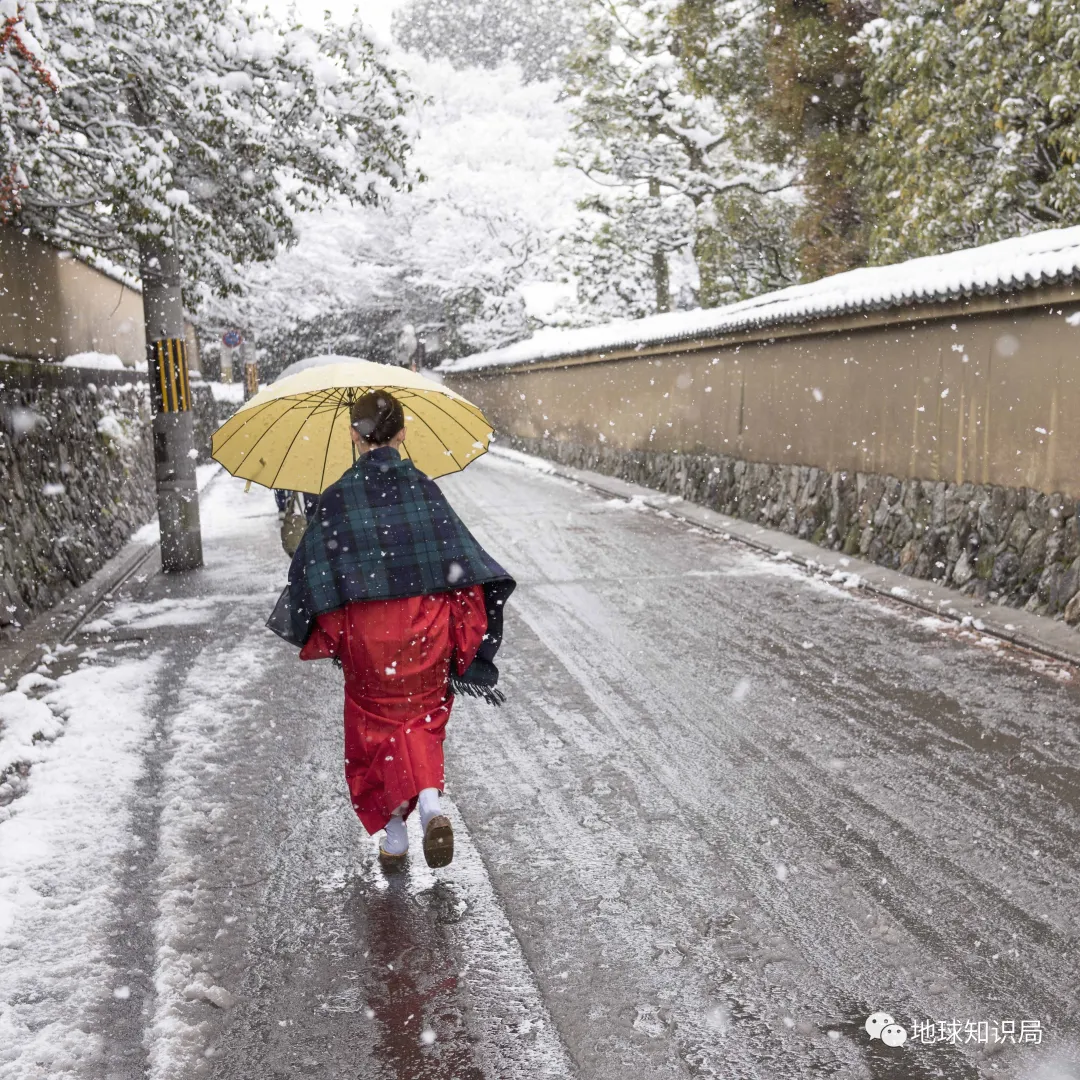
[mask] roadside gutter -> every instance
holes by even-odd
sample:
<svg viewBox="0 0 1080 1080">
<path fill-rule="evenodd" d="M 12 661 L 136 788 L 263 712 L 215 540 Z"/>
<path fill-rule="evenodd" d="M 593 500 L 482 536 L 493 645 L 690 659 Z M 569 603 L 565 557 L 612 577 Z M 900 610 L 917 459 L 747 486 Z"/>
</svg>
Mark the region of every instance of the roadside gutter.
<svg viewBox="0 0 1080 1080">
<path fill-rule="evenodd" d="M 18 679 L 38 666 L 44 653 L 61 644 L 67 644 L 121 584 L 144 568 L 149 575 L 161 571 L 158 542 L 129 541 L 120 552 L 101 567 L 91 578 L 75 589 L 56 605 L 39 615 L 14 636 L 0 639 L 0 681 L 11 688 Z"/>
</svg>

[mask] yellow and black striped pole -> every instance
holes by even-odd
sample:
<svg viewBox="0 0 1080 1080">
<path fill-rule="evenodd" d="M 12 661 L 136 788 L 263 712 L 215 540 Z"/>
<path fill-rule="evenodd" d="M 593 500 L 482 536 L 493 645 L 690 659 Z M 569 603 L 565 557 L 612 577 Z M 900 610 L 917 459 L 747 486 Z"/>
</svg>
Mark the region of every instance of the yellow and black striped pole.
<svg viewBox="0 0 1080 1080">
<path fill-rule="evenodd" d="M 188 373 L 186 341 L 178 337 L 154 341 L 150 346 L 149 369 L 149 378 L 155 413 L 171 413 L 188 411 L 191 407 L 191 393 Z"/>
<path fill-rule="evenodd" d="M 258 367 L 257 360 L 250 359 L 245 362 L 244 368 L 245 380 L 245 400 L 249 399 L 258 393 L 259 388 L 258 377 Z"/>
</svg>

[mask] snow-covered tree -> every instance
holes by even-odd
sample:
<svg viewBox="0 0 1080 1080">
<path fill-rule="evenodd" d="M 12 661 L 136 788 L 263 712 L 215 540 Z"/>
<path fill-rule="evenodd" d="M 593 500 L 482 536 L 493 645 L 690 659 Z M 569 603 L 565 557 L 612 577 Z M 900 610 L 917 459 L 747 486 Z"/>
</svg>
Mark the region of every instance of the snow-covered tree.
<svg viewBox="0 0 1080 1080">
<path fill-rule="evenodd" d="M 492 70 L 454 67 L 445 59 L 430 61 L 412 53 L 400 58 L 417 93 L 409 117 L 416 134 L 412 161 L 425 182 L 390 195 L 383 210 L 339 204 L 299 219 L 299 243 L 272 263 L 246 270 L 242 295 L 206 307 L 207 330 L 233 321 L 250 329 L 272 365 L 326 350 L 390 360 L 397 329 L 407 323 L 418 329 L 438 327 L 444 353 L 458 354 L 510 343 L 526 335 L 535 323 L 528 299 L 535 284 L 557 288 L 554 244 L 571 223 L 585 182 L 579 174 L 556 167 L 555 156 L 568 131 L 569 119 L 556 83 L 523 82 L 519 67 L 508 63 Z M 558 322 L 577 320 L 579 312 L 558 310 L 544 315 Z"/>
<path fill-rule="evenodd" d="M 814 279 L 865 264 L 867 252 L 859 155 L 868 134 L 862 98 L 862 58 L 855 39 L 858 32 L 876 13 L 877 0 L 772 0 L 767 22 L 763 22 L 763 69 L 767 76 L 755 113 L 760 121 L 754 141 L 763 154 L 775 160 L 797 163 L 801 201 L 791 232 L 802 278 Z"/>
<path fill-rule="evenodd" d="M 271 258 L 294 238 L 294 216 L 335 196 L 371 204 L 407 182 L 402 92 L 357 20 L 344 29 L 328 21 L 319 31 L 283 26 L 238 0 L 174 0 L 161 4 L 116 0 L 45 0 L 38 9 L 61 87 L 51 110 L 55 128 L 27 162 L 17 221 L 45 238 L 91 259 L 111 261 L 140 277 L 155 413 L 153 424 L 163 569 L 193 570 L 202 560 L 184 339 L 184 304 L 192 308 L 208 295 L 227 293 L 237 286 L 236 265 Z"/>
<path fill-rule="evenodd" d="M 187 303 L 194 304 L 208 291 L 225 292 L 235 285 L 235 265 L 270 258 L 293 238 L 294 213 L 319 204 L 331 193 L 369 204 L 407 182 L 404 160 L 406 139 L 401 117 L 404 93 L 357 21 L 344 28 L 328 21 L 320 30 L 283 26 L 235 0 L 172 0 L 167 4 L 132 3 L 127 0 L 54 0 L 38 4 L 43 26 L 55 56 L 60 90 L 52 112 L 59 129 L 29 168 L 19 221 L 59 245 L 139 271 L 139 248 L 182 252 Z"/>
<path fill-rule="evenodd" d="M 736 186 L 708 197 L 698 208 L 697 235 L 693 253 L 699 279 L 696 300 L 703 308 L 731 302 L 790 284 L 798 275 L 791 229 L 802 199 L 788 146 L 775 138 L 762 121 L 762 104 L 768 92 L 766 46 L 772 39 L 774 26 L 757 0 L 680 0 L 667 18 L 674 32 L 673 44 L 687 87 L 696 97 L 717 102 L 724 118 L 727 139 L 733 155 L 747 161 L 769 163 L 767 185 Z"/>
<path fill-rule="evenodd" d="M 568 90 L 574 115 L 572 134 L 562 161 L 581 170 L 595 185 L 581 203 L 582 216 L 565 243 L 566 266 L 580 282 L 583 298 L 604 314 L 637 316 L 695 303 L 702 294 L 713 303 L 736 298 L 745 275 L 716 264 L 710 256 L 739 259 L 741 251 L 714 242 L 736 192 L 761 220 L 760 234 L 772 238 L 786 204 L 767 195 L 786 186 L 786 177 L 747 153 L 744 128 L 738 116 L 741 96 L 736 75 L 748 62 L 743 50 L 754 45 L 756 25 L 740 3 L 710 5 L 709 34 L 701 34 L 701 20 L 688 17 L 687 7 L 702 8 L 700 0 L 593 0 L 586 35 L 570 60 Z M 723 85 L 706 88 L 699 74 L 709 65 L 727 72 Z M 673 288 L 672 268 L 685 270 Z M 774 282 L 768 273 L 761 284 L 768 288 Z"/>
<path fill-rule="evenodd" d="M 865 159 L 872 261 L 885 262 L 981 244 L 1041 229 L 1080 223 L 1080 8 L 1073 0 L 975 0 L 945 5 L 927 0 L 884 0 L 881 17 L 863 31 L 867 76 L 865 94 L 872 127 Z"/>
<path fill-rule="evenodd" d="M 56 131 L 50 109 L 57 90 L 56 76 L 49 67 L 41 41 L 41 27 L 33 0 L 0 0 L 0 223 L 10 222 L 22 206 L 22 194 L 27 185 L 26 171 L 33 168 L 33 161 L 45 138 Z"/>
<path fill-rule="evenodd" d="M 409 0 L 393 15 L 392 30 L 395 41 L 404 49 L 418 53 L 428 59 L 447 58 L 458 68 L 475 67 L 493 68 L 511 60 L 519 65 L 526 81 L 550 79 L 558 73 L 572 45 L 582 0 Z"/>
</svg>

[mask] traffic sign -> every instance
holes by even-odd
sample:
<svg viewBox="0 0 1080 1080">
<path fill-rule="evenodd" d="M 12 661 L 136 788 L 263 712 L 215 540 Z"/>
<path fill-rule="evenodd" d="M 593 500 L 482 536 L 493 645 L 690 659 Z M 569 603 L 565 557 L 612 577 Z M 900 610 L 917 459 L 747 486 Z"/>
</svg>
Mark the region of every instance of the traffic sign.
<svg viewBox="0 0 1080 1080">
<path fill-rule="evenodd" d="M 243 342 L 243 335 L 238 329 L 229 329 L 223 334 L 222 343 L 226 348 L 238 348 Z"/>
</svg>

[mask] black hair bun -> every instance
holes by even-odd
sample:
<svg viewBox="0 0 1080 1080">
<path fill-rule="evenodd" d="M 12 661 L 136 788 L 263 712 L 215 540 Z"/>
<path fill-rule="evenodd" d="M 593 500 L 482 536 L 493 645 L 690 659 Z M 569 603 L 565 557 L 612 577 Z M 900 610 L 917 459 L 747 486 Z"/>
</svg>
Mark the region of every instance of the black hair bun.
<svg viewBox="0 0 1080 1080">
<path fill-rule="evenodd" d="M 354 401 L 350 409 L 350 422 L 363 440 L 371 445 L 380 446 L 389 443 L 404 427 L 405 420 L 403 406 L 392 394 L 383 389 L 366 393 Z"/>
</svg>

